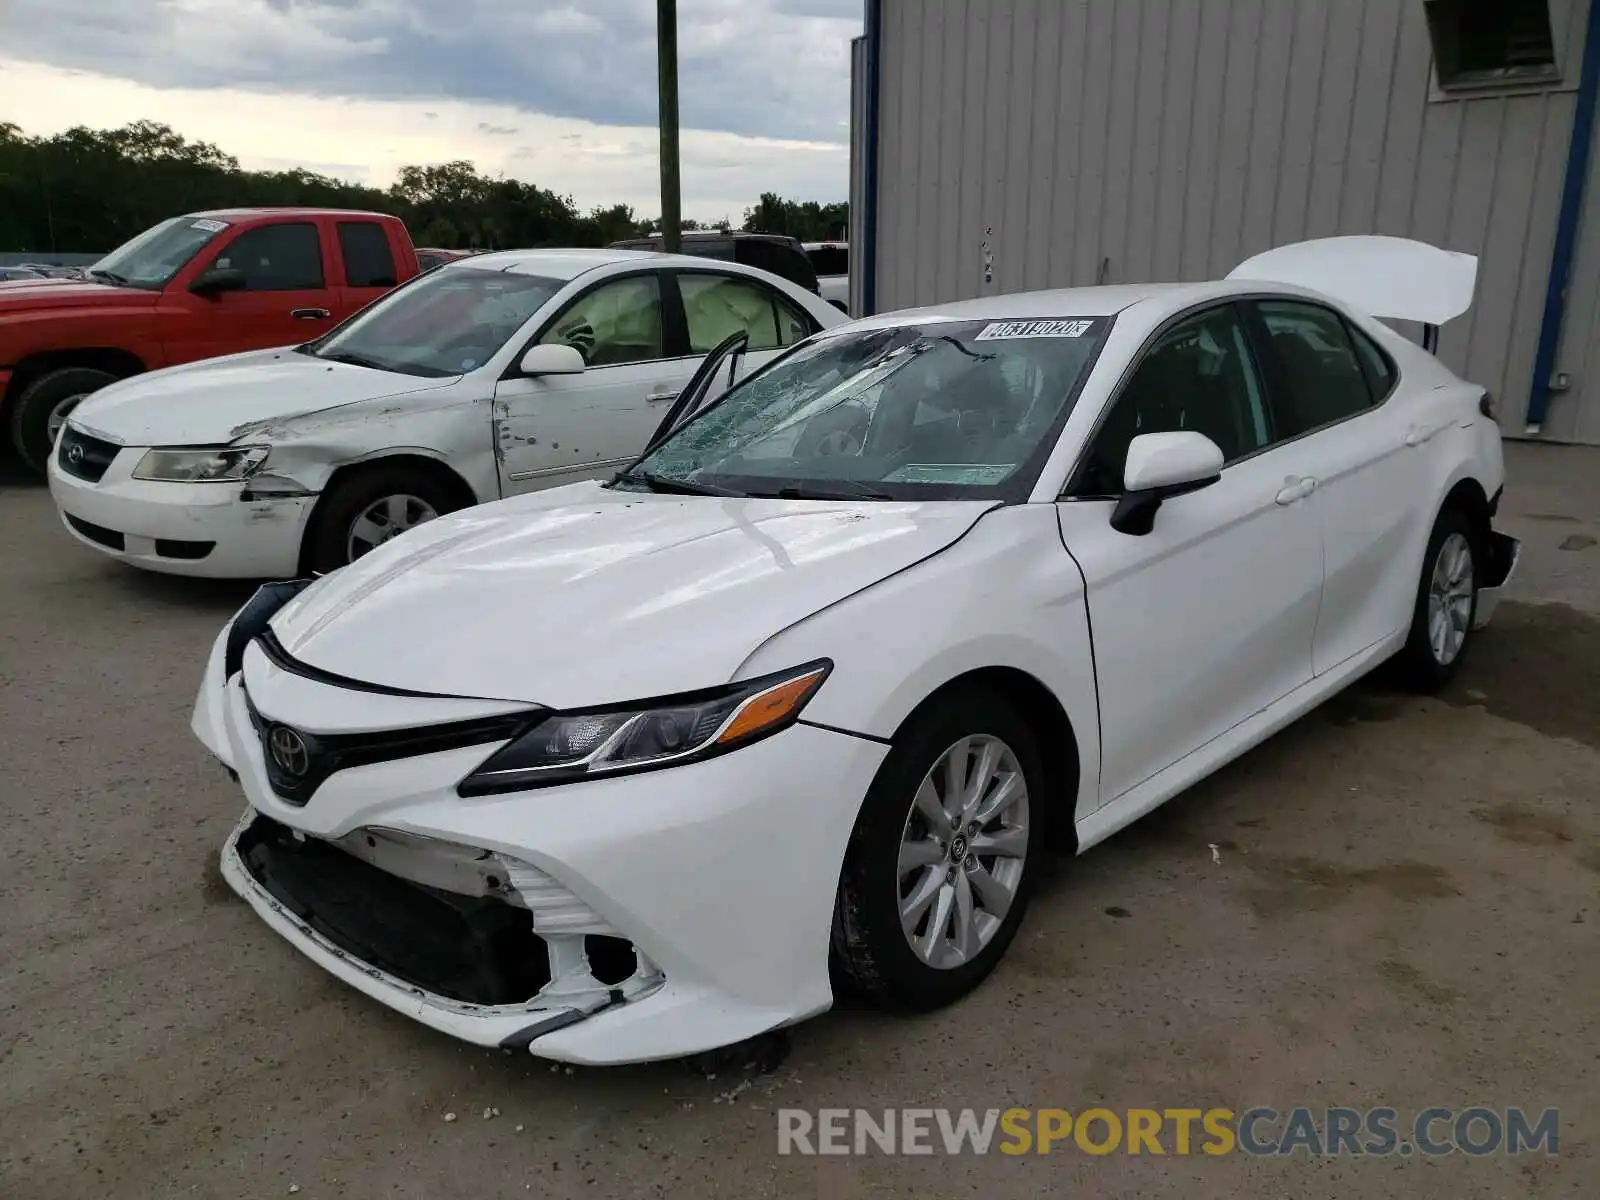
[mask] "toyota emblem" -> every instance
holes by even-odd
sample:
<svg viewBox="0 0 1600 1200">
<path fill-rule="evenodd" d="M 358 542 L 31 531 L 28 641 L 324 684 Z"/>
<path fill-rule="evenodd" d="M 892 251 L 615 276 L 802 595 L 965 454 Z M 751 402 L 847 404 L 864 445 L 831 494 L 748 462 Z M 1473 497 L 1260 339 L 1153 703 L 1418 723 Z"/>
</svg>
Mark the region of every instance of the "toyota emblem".
<svg viewBox="0 0 1600 1200">
<path fill-rule="evenodd" d="M 272 727 L 268 739 L 268 748 L 273 762 L 286 774 L 297 779 L 305 776 L 310 769 L 310 751 L 303 737 L 293 729 L 280 725 Z"/>
<path fill-rule="evenodd" d="M 84 457 L 84 450 L 81 444 L 73 444 L 67 451 L 67 459 L 69 463 L 75 466 L 81 464 Z"/>
</svg>

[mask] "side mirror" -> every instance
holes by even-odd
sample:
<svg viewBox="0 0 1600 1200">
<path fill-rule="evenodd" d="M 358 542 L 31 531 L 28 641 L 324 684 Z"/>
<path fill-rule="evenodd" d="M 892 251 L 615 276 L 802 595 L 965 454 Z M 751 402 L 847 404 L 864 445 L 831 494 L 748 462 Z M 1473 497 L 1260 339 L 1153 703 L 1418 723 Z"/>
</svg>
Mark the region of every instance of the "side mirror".
<svg viewBox="0 0 1600 1200">
<path fill-rule="evenodd" d="M 1224 461 L 1223 452 L 1211 439 L 1197 432 L 1175 431 L 1139 435 L 1130 442 L 1124 470 L 1124 492 L 1113 513 L 1110 524 L 1120 533 L 1141 537 L 1151 532 L 1157 510 L 1167 498 L 1198 490 L 1219 481 Z"/>
<path fill-rule="evenodd" d="M 573 346 L 561 344 L 536 344 L 528 349 L 519 362 L 519 373 L 524 376 L 535 377 L 539 376 L 580 374 L 586 370 L 586 364 L 580 351 Z"/>
<path fill-rule="evenodd" d="M 190 290 L 196 294 L 208 297 L 212 297 L 228 291 L 245 289 L 246 281 L 243 271 L 236 268 L 218 268 L 214 267 L 202 273 L 191 286 Z"/>
</svg>

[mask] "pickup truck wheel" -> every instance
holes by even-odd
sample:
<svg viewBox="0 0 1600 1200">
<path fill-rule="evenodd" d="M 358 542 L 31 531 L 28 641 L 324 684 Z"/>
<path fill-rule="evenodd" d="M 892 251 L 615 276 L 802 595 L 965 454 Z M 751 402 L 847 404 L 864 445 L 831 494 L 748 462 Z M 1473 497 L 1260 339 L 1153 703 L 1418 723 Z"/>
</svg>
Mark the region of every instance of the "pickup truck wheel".
<svg viewBox="0 0 1600 1200">
<path fill-rule="evenodd" d="M 976 689 L 938 699 L 899 733 L 870 788 L 849 842 L 838 892 L 832 944 L 836 978 L 850 990 L 891 1007 L 925 1012 L 951 1003 L 974 989 L 999 962 L 1024 916 L 1044 841 L 1036 807 L 1044 800 L 1042 761 L 1031 725 L 1002 694 Z"/>
<path fill-rule="evenodd" d="M 411 528 L 462 507 L 455 491 L 429 472 L 408 465 L 390 466 L 376 465 L 338 480 L 323 498 L 308 532 L 307 564 L 312 573 L 326 573 L 342 567 Z"/>
<path fill-rule="evenodd" d="M 12 407 L 10 425 L 11 440 L 23 464 L 32 471 L 43 476 L 57 433 L 68 414 L 88 395 L 117 380 L 118 376 L 99 369 L 84 367 L 66 367 L 44 374 L 25 386 Z"/>
</svg>

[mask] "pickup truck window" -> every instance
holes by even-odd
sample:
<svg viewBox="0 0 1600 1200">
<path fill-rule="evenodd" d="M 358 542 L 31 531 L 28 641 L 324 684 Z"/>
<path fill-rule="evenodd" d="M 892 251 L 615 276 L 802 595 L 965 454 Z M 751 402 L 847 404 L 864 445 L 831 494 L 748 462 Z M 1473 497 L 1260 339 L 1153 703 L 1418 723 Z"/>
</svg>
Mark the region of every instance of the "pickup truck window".
<svg viewBox="0 0 1600 1200">
<path fill-rule="evenodd" d="M 262 226 L 246 231 L 216 258 L 215 268 L 240 270 L 244 274 L 246 291 L 277 291 L 319 289 L 325 285 L 319 232 L 315 224 L 305 222 Z"/>
<path fill-rule="evenodd" d="M 347 286 L 356 288 L 379 287 L 394 287 L 398 279 L 392 252 L 386 232 L 379 223 L 368 221 L 340 221 L 337 226 L 340 246 L 344 260 Z"/>
<path fill-rule="evenodd" d="M 93 278 L 121 285 L 159 290 L 204 247 L 229 227 L 226 222 L 205 218 L 179 217 L 169 219 L 151 227 L 111 252 L 92 267 L 88 273 Z"/>
<path fill-rule="evenodd" d="M 480 269 L 456 265 L 427 274 L 394 291 L 327 336 L 303 348 L 306 353 L 329 360 L 417 376 L 439 377 L 463 374 L 487 363 L 564 285 L 564 281 L 514 272 Z"/>
</svg>

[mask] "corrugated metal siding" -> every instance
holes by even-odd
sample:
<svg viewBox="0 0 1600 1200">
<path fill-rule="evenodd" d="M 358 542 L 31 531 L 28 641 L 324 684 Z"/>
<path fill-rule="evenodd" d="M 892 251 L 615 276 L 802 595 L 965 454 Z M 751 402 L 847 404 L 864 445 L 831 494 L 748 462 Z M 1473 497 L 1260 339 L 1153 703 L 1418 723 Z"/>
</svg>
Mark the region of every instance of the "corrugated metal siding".
<svg viewBox="0 0 1600 1200">
<path fill-rule="evenodd" d="M 1549 0 L 1563 79 L 1558 87 L 1512 94 L 1444 97 L 1433 88 L 1430 46 L 1422 0 L 883 0 L 878 310 L 1000 292 L 1095 283 L 1216 277 L 1269 246 L 1348 232 L 1410 236 L 1480 256 L 1478 304 L 1442 332 L 1441 354 L 1452 366 L 1500 395 L 1506 432 L 1522 431 L 1575 98 L 1588 0 Z M 1600 362 L 1600 187 L 1592 187 L 1561 370 L 1581 372 L 1586 356 Z M 1600 441 L 1600 385 L 1555 399 L 1545 434 Z"/>
<path fill-rule="evenodd" d="M 1589 178 L 1584 196 L 1577 252 L 1569 280 L 1566 315 L 1554 369 L 1555 373 L 1567 373 L 1573 382 L 1569 390 L 1552 395 L 1543 428 L 1543 436 L 1553 440 L 1568 440 L 1600 445 L 1600 121 L 1596 122 L 1592 137 Z"/>
</svg>

